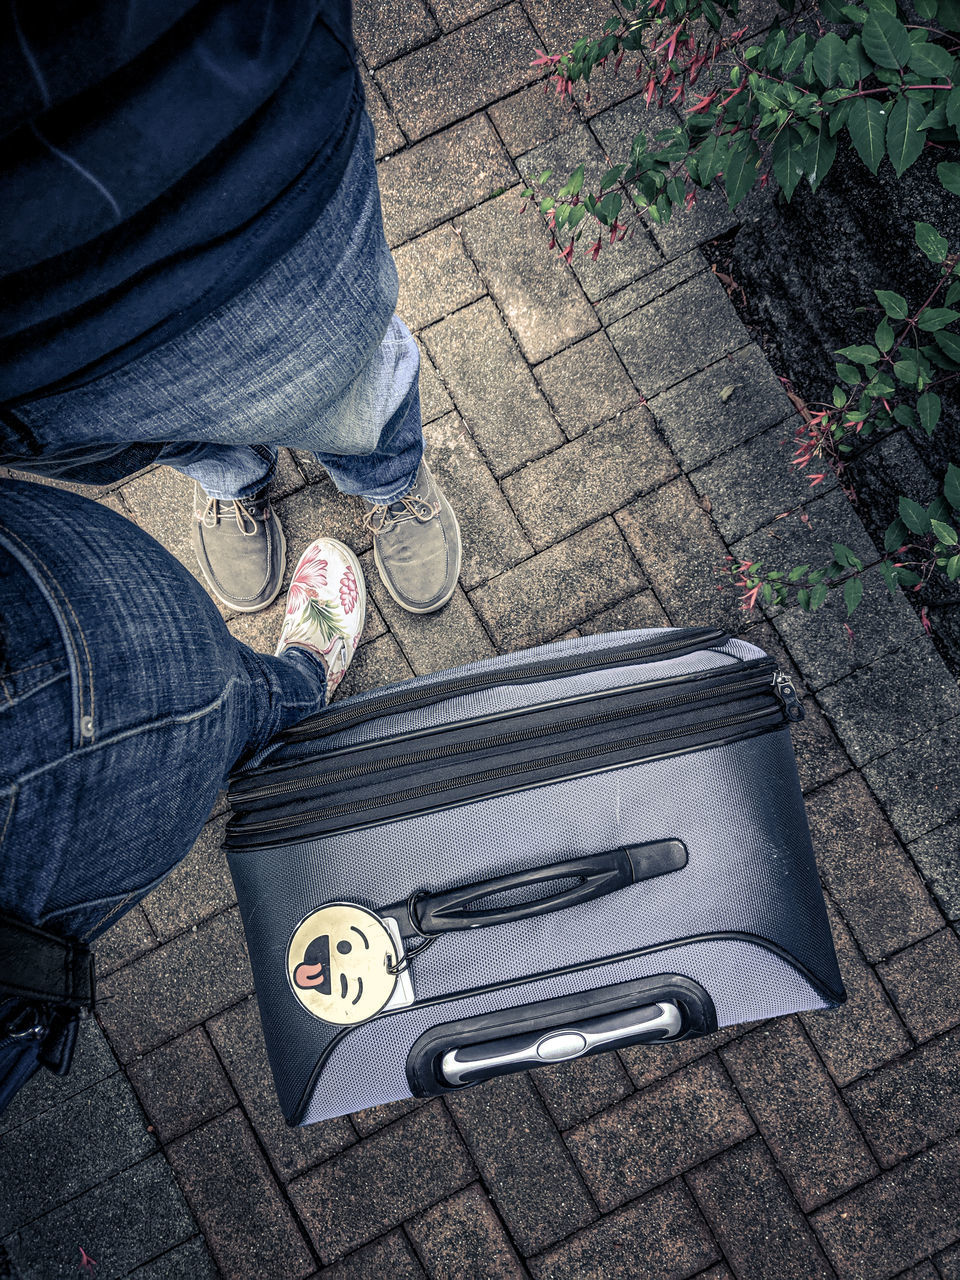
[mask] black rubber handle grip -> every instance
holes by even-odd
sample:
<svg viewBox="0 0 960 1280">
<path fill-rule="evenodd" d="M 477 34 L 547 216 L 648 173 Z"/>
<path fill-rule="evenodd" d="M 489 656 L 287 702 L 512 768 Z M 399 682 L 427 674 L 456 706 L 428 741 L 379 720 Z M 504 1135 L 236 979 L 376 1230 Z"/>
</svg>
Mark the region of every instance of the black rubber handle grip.
<svg viewBox="0 0 960 1280">
<path fill-rule="evenodd" d="M 418 930 L 425 935 L 493 925 L 539 916 L 603 896 L 644 879 L 683 867 L 687 860 L 687 850 L 680 840 L 667 840 L 589 855 L 491 879 L 477 885 L 462 886 L 452 890 L 419 896 L 411 902 L 411 915 Z M 482 908 L 482 900 L 507 891 L 538 888 L 551 882 L 573 879 L 577 882 L 553 894 L 503 906 Z"/>
</svg>

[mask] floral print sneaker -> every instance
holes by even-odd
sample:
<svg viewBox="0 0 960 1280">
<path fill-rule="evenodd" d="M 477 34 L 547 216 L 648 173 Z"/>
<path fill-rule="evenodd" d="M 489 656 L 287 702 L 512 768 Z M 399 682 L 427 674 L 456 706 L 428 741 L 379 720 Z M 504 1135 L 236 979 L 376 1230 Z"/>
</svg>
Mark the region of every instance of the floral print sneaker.
<svg viewBox="0 0 960 1280">
<path fill-rule="evenodd" d="M 353 552 L 341 542 L 328 538 L 321 538 L 311 543 L 298 561 L 288 593 L 284 622 L 276 652 L 279 657 L 291 645 L 306 648 L 320 657 L 327 673 L 326 703 L 330 702 L 352 659 L 358 645 L 365 618 L 366 589 L 360 564 Z"/>
</svg>

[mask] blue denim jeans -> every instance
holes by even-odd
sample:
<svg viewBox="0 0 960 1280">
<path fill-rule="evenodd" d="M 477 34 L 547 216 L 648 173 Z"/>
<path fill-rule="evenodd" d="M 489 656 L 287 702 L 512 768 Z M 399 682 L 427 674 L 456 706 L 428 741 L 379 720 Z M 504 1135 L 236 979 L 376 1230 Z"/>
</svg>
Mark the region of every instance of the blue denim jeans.
<svg viewBox="0 0 960 1280">
<path fill-rule="evenodd" d="M 91 457 L 113 445 L 164 444 L 158 459 L 196 479 L 211 497 L 250 497 L 271 478 L 280 444 L 312 452 L 328 471 L 339 491 L 390 502 L 413 487 L 423 449 L 416 342 L 394 312 L 398 293 L 397 272 L 383 233 L 371 121 L 364 111 L 354 154 L 321 219 L 265 274 L 230 301 L 171 341 L 88 384 L 16 405 L 14 413 L 35 447 L 36 456 L 22 468 L 69 478 L 70 469 L 59 460 L 88 451 Z M 22 465 L 7 455 L 8 465 Z"/>
<path fill-rule="evenodd" d="M 280 658 L 263 655 L 234 640 L 213 603 L 196 580 L 168 552 L 124 517 L 86 498 L 24 481 L 0 480 L 0 839 L 0 910 L 63 937 L 91 942 L 167 875 L 192 848 L 234 763 L 249 758 L 275 734 L 321 708 L 326 682 L 320 661 L 306 650 L 290 648 Z M 5 1041 L 0 1030 L 0 1110 L 5 1082 L 30 1069 L 27 1046 Z"/>
</svg>

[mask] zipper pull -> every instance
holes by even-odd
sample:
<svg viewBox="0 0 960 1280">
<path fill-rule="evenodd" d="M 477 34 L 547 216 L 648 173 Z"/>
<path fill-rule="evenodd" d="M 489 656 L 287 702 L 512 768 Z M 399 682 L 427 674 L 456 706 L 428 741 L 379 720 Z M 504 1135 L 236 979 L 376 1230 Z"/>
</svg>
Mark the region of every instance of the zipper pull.
<svg viewBox="0 0 960 1280">
<path fill-rule="evenodd" d="M 795 688 L 789 676 L 780 671 L 775 671 L 773 678 L 774 691 L 783 706 L 788 719 L 795 722 L 804 719 L 805 713 Z"/>
</svg>

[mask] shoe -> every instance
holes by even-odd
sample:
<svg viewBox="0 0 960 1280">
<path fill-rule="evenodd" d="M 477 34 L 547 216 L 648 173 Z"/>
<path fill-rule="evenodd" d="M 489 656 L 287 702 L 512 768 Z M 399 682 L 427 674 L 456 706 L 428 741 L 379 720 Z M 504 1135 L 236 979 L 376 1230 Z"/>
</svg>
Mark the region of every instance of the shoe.
<svg viewBox="0 0 960 1280">
<path fill-rule="evenodd" d="M 426 463 L 422 459 L 413 489 L 389 505 L 363 498 L 363 524 L 374 534 L 374 558 L 381 578 L 392 598 L 408 612 L 426 613 L 438 610 L 449 601 L 457 585 L 461 561 L 461 539 L 459 526 L 452 508 L 438 487 Z"/>
<path fill-rule="evenodd" d="M 298 562 L 288 593 L 284 622 L 276 652 L 278 656 L 291 646 L 303 647 L 320 657 L 326 672 L 326 703 L 330 701 L 357 649 L 365 618 L 366 590 L 361 566 L 353 552 L 341 542 L 328 538 L 321 538 L 311 543 Z"/>
<path fill-rule="evenodd" d="M 231 610 L 248 613 L 266 608 L 279 595 L 285 569 L 285 541 L 280 523 L 271 505 L 267 487 L 251 498 L 231 500 L 210 498 L 195 481 L 192 541 L 203 577 L 214 595 Z"/>
</svg>

